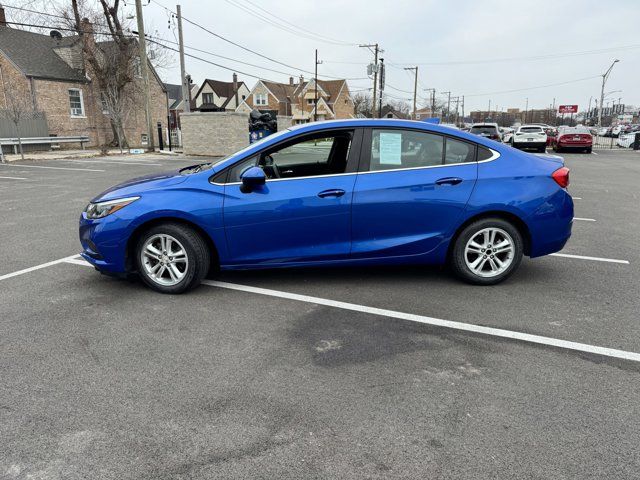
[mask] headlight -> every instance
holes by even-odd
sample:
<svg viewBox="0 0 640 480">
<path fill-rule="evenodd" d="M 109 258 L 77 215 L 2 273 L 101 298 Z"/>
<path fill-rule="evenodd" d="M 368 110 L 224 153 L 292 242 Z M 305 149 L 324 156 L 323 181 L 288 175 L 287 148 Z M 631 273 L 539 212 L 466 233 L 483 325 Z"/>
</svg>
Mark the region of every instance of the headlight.
<svg viewBox="0 0 640 480">
<path fill-rule="evenodd" d="M 89 219 L 97 219 L 105 217 L 119 210 L 140 198 L 138 195 L 134 197 L 130 197 L 107 201 L 94 203 L 89 203 L 85 209 L 86 217 Z"/>
</svg>

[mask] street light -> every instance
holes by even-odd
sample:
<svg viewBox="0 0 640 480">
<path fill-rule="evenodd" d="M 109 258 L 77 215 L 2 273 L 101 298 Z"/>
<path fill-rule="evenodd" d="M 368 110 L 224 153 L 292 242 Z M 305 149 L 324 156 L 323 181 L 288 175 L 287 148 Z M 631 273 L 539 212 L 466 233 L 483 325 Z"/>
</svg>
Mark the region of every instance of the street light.
<svg viewBox="0 0 640 480">
<path fill-rule="evenodd" d="M 609 76 L 614 65 L 620 61 L 619 59 L 615 59 L 609 68 L 602 76 L 603 80 L 602 79 L 601 95 L 600 108 L 598 111 L 598 126 L 599 128 L 603 125 L 601 124 L 602 118 L 602 113 L 605 93 L 604 92 L 606 82 Z"/>
</svg>

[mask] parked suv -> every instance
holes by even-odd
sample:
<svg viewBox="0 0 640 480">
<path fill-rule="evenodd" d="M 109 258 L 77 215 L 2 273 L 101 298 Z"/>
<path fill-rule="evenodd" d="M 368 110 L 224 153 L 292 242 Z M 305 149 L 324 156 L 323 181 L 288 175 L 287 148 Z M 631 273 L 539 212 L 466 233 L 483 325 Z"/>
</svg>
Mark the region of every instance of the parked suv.
<svg viewBox="0 0 640 480">
<path fill-rule="evenodd" d="M 535 149 L 540 152 L 544 153 L 546 151 L 547 139 L 547 135 L 543 127 L 538 125 L 521 125 L 512 137 L 511 143 L 514 148 L 524 149 L 527 148 Z"/>
<path fill-rule="evenodd" d="M 502 138 L 499 127 L 497 123 L 476 123 L 478 124 L 473 124 L 469 132 L 469 133 L 477 135 L 497 141 L 502 143 Z"/>
</svg>

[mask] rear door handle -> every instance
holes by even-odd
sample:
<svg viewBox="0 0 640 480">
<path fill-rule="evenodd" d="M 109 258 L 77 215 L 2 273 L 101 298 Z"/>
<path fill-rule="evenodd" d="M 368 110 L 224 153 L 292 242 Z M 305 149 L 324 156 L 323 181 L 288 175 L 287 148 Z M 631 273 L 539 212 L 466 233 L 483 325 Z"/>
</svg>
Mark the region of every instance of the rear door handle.
<svg viewBox="0 0 640 480">
<path fill-rule="evenodd" d="M 456 185 L 462 182 L 463 181 L 461 178 L 457 177 L 447 177 L 436 180 L 436 185 Z"/>
<path fill-rule="evenodd" d="M 334 197 L 340 197 L 344 195 L 346 191 L 339 189 L 328 189 L 318 193 L 319 198 Z"/>
</svg>

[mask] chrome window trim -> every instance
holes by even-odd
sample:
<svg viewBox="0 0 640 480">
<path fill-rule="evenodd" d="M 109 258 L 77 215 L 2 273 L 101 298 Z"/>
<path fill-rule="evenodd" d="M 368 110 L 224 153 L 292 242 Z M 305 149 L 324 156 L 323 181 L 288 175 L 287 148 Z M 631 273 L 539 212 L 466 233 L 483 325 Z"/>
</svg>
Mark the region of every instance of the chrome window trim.
<svg viewBox="0 0 640 480">
<path fill-rule="evenodd" d="M 267 179 L 265 183 L 274 182 L 295 180 L 315 178 L 322 178 L 342 176 L 353 175 L 370 174 L 394 172 L 427 169 L 447 167 L 453 167 L 465 165 L 478 164 L 490 162 L 495 160 L 501 156 L 499 152 L 489 147 L 485 147 L 484 145 L 477 144 L 477 146 L 481 146 L 491 151 L 493 156 L 485 160 L 469 162 L 465 162 L 453 164 L 447 164 L 417 167 L 411 167 L 396 169 L 390 169 L 371 171 L 357 172 L 353 172 L 337 174 L 331 174 L 311 176 L 273 179 Z M 218 183 L 212 181 L 211 184 L 220 186 L 231 185 L 239 185 L 243 182 Z"/>
</svg>

